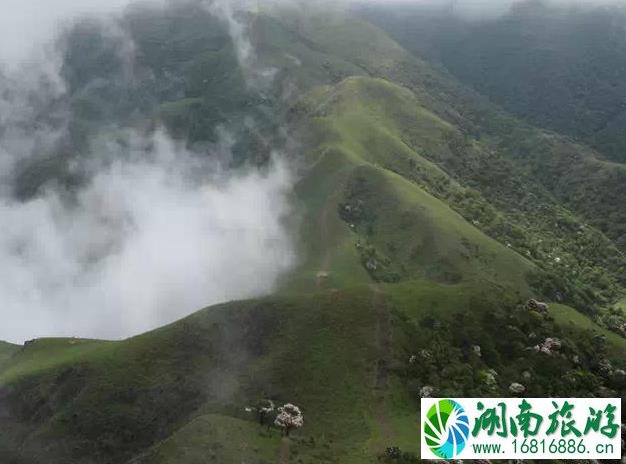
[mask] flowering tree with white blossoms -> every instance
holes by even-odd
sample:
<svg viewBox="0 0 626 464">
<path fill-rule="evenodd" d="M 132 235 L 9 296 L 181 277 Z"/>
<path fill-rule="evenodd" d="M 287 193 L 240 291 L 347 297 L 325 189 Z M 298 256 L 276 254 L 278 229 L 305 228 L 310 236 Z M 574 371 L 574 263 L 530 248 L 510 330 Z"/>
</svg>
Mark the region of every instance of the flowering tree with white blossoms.
<svg viewBox="0 0 626 464">
<path fill-rule="evenodd" d="M 278 414 L 274 422 L 275 426 L 282 428 L 286 436 L 289 436 L 290 431 L 295 428 L 299 428 L 303 426 L 303 416 L 300 408 L 290 403 L 288 403 L 283 406 L 278 408 Z"/>
</svg>

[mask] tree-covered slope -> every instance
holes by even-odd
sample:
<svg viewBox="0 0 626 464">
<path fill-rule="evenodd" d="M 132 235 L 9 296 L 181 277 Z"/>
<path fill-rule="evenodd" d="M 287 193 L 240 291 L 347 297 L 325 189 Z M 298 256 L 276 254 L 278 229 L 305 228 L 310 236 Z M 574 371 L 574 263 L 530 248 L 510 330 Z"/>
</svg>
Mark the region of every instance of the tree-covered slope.
<svg viewBox="0 0 626 464">
<path fill-rule="evenodd" d="M 418 86 L 430 88 L 436 100 L 445 100 L 448 114 L 472 137 L 494 138 L 499 152 L 509 156 L 534 176 L 541 178 L 544 187 L 563 204 L 603 231 L 623 250 L 625 215 L 623 191 L 625 170 L 620 164 L 602 161 L 608 158 L 619 161 L 624 151 L 619 121 L 623 110 L 624 94 L 619 69 L 623 62 L 624 36 L 620 24 L 624 15 L 622 9 L 554 8 L 541 2 L 526 2 L 518 5 L 511 13 L 495 19 L 470 21 L 450 14 L 450 10 L 423 6 L 398 6 L 386 9 L 375 5 L 359 9 L 362 16 L 382 27 L 415 56 L 432 64 L 437 76 Z M 533 128 L 503 112 L 501 107 L 533 124 Z M 413 87 L 416 77 L 401 76 L 405 86 Z M 552 130 L 571 137 L 548 134 L 536 128 Z M 573 143 L 572 138 L 593 148 Z"/>
<path fill-rule="evenodd" d="M 335 86 L 317 89 L 299 103 L 294 111 L 304 118 L 308 143 L 314 146 L 316 156 L 337 158 L 333 164 L 365 163 L 394 174 L 445 203 L 464 217 L 468 229 L 479 229 L 536 265 L 536 291 L 545 292 L 548 299 L 565 299 L 582 310 L 594 312 L 601 306 L 612 303 L 622 291 L 624 260 L 613 244 L 598 231 L 587 225 L 574 213 L 554 198 L 538 175 L 515 163 L 491 144 L 470 139 L 458 128 L 433 114 L 408 90 L 379 79 L 356 78 L 346 80 Z M 398 234 L 401 220 L 384 232 L 378 245 L 370 249 L 365 245 L 371 237 L 375 241 L 376 215 L 373 204 L 361 205 L 367 198 L 377 198 L 378 203 L 392 195 L 369 190 L 365 182 L 348 182 L 347 198 L 340 213 L 345 220 L 364 235 L 362 253 L 395 254 L 405 260 L 407 247 L 390 239 Z M 410 232 L 404 240 L 417 244 L 422 232 Z M 484 249 L 476 254 L 468 250 L 460 255 L 478 258 Z M 505 269 L 490 261 L 488 266 L 500 273 Z M 479 266 L 481 259 L 470 259 L 470 266 Z M 463 259 L 453 259 L 448 265 L 458 265 Z M 447 242 L 442 248 L 451 250 L 455 247 Z M 466 266 L 461 275 L 472 274 Z M 412 231 L 410 219 L 404 228 Z M 387 205 L 381 209 L 393 211 L 393 207 Z M 443 231 L 453 230 L 448 226 L 442 226 Z M 445 238 L 446 232 L 433 235 Z M 402 204 L 400 200 L 393 199 L 391 203 Z M 464 240 L 476 244 L 478 239 Z M 505 281 L 514 282 L 510 275 Z M 405 261 L 401 266 L 411 266 Z"/>
<path fill-rule="evenodd" d="M 406 451 L 418 452 L 416 419 L 420 389 L 428 385 L 443 396 L 508 395 L 508 384 L 522 381 L 529 395 L 547 396 L 612 394 L 623 397 L 624 380 L 616 370 L 623 362 L 624 339 L 577 321 L 570 309 L 558 306 L 554 319 L 539 317 L 495 290 L 488 294 L 469 285 L 434 284 L 428 281 L 412 281 L 376 289 L 358 288 L 226 304 L 204 310 L 170 326 L 123 342 L 97 343 L 75 339 L 37 340 L 16 353 L 0 374 L 0 449 L 5 463 L 160 462 L 164 463 L 233 462 L 238 459 L 252 459 L 260 463 L 277 462 L 286 445 L 290 462 L 375 462 L 386 446 L 399 445 Z M 278 433 L 258 424 L 256 414 L 245 410 L 266 397 L 279 403 L 294 402 L 304 410 L 305 426 L 285 445 Z M 532 354 L 526 348 L 554 335 L 563 340 L 559 355 Z M 472 354 L 474 345 L 481 346 L 481 356 Z"/>
<path fill-rule="evenodd" d="M 622 77 L 625 71 L 626 36 L 623 24 L 626 19 L 626 13 L 621 6 L 573 7 L 532 0 L 517 3 L 510 12 L 492 19 L 466 19 L 462 13 L 455 15 L 448 9 L 408 6 L 386 9 L 373 7 L 367 16 L 382 26 L 404 46 L 443 65 L 457 77 L 507 110 L 535 124 L 573 137 L 595 148 L 609 159 L 622 162 L 626 160 L 626 140 L 622 129 L 626 112 L 626 88 Z"/>
<path fill-rule="evenodd" d="M 326 189 L 314 196 L 324 195 L 332 204 L 322 204 L 318 217 L 318 228 L 324 229 L 324 215 L 333 215 L 335 221 L 343 220 L 343 233 L 356 251 L 363 266 L 375 281 L 394 282 L 420 277 L 446 282 L 475 281 L 477 286 L 482 281 L 504 283 L 513 291 L 528 292 L 527 277 L 535 268 L 525 258 L 485 235 L 442 201 L 426 191 L 413 175 L 420 172 L 427 181 L 451 184 L 461 192 L 461 187 L 449 178 L 440 168 L 420 155 L 417 150 L 438 149 L 446 133 L 454 128 L 417 104 L 410 91 L 379 79 L 349 78 L 334 86 L 316 89 L 300 101 L 294 111 L 304 118 L 307 144 L 313 148 L 307 158 L 313 164 L 311 176 L 322 177 L 325 167 L 341 172 L 332 185 L 319 184 Z M 403 142 L 402 137 L 413 137 L 421 147 L 412 149 Z M 410 123 L 411 131 L 402 132 L 401 122 Z M 325 254 L 313 252 L 314 257 Z M 309 182 L 306 176 L 302 183 Z"/>
</svg>

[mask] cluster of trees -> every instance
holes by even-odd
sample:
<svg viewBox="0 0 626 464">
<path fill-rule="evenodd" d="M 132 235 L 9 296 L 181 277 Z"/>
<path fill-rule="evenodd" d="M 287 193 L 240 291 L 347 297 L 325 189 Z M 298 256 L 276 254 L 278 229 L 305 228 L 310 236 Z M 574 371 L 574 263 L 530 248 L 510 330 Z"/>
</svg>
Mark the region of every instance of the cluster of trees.
<svg viewBox="0 0 626 464">
<path fill-rule="evenodd" d="M 530 310 L 525 304 L 504 298 L 486 299 L 482 297 L 472 299 L 469 311 L 449 314 L 437 312 L 428 313 L 416 321 L 396 312 L 403 334 L 409 334 L 404 345 L 404 350 L 395 362 L 394 371 L 405 385 L 415 402 L 415 409 L 419 407 L 419 399 L 426 385 L 432 397 L 513 397 L 519 392 L 528 397 L 588 397 L 601 396 L 626 398 L 626 361 L 609 345 L 604 337 L 581 329 L 564 328 L 556 324 L 549 312 L 545 314 Z M 381 457 L 382 462 L 397 463 L 419 463 L 418 455 L 392 446 Z M 536 349 L 534 345 L 545 348 L 549 345 L 550 349 Z"/>
<path fill-rule="evenodd" d="M 397 373 L 406 383 L 414 398 L 419 398 L 419 391 L 425 385 L 431 386 L 439 397 L 471 397 L 510 396 L 509 386 L 515 383 L 523 384 L 526 395 L 540 397 L 616 395 L 623 398 L 626 393 L 626 361 L 622 358 L 616 358 L 603 337 L 579 329 L 565 329 L 556 324 L 551 317 L 529 310 L 525 305 L 503 300 L 499 302 L 474 299 L 469 312 L 452 314 L 446 317 L 435 313 L 425 316 L 417 323 L 406 319 L 402 320 L 407 332 L 414 335 L 406 343 L 405 359 L 399 361 Z M 546 341 L 550 341 L 550 351 L 534 348 L 546 345 Z M 501 334 L 494 338 L 493 333 Z"/>
<path fill-rule="evenodd" d="M 274 401 L 267 399 L 260 401 L 255 408 L 260 425 L 265 426 L 269 429 L 273 426 L 278 427 L 285 436 L 289 436 L 292 430 L 300 428 L 304 425 L 304 418 L 301 409 L 297 406 L 291 403 L 287 403 L 280 407 L 276 407 Z"/>
</svg>

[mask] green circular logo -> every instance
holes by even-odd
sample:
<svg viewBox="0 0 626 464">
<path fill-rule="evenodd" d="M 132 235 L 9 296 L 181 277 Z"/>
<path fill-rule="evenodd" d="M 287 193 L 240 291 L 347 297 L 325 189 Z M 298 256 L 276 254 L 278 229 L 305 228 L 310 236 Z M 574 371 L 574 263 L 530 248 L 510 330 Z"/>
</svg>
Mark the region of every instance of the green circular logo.
<svg viewBox="0 0 626 464">
<path fill-rule="evenodd" d="M 437 402 L 428 410 L 423 426 L 423 431 L 426 443 L 434 454 L 439 458 L 448 459 L 456 457 L 465 447 L 469 434 L 469 419 L 463 407 L 454 400 L 444 399 Z"/>
</svg>

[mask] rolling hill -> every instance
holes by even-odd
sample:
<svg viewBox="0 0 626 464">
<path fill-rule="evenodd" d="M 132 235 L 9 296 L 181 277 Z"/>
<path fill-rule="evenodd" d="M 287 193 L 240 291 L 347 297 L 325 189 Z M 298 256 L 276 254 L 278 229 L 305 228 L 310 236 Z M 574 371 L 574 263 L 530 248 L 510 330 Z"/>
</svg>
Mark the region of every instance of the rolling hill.
<svg viewBox="0 0 626 464">
<path fill-rule="evenodd" d="M 115 120 L 139 126 L 161 124 L 194 147 L 215 141 L 218 125 L 230 123 L 238 137 L 234 166 L 264 164 L 274 146 L 285 147 L 299 174 L 293 192 L 301 260 L 270 296 L 208 307 L 170 325 L 123 341 L 43 338 L 19 346 L 0 343 L 0 458 L 8 464 L 134 463 L 380 463 L 388 446 L 401 447 L 404 462 L 415 462 L 419 447 L 417 420 L 420 396 L 426 387 L 439 396 L 509 396 L 511 382 L 523 382 L 527 396 L 626 396 L 626 337 L 618 328 L 624 317 L 626 262 L 621 234 L 626 233 L 624 165 L 606 160 L 591 148 L 556 133 L 550 125 L 530 126 L 491 102 L 366 19 L 349 12 L 281 7 L 243 14 L 261 67 L 279 69 L 271 86 L 261 91 L 247 87 L 224 24 L 194 6 L 161 11 L 130 10 L 123 21 L 137 46 L 138 74 L 152 78 L 116 82 L 117 88 L 89 84 L 110 61 L 109 43 L 90 28 L 72 30 L 68 40 L 76 47 L 95 47 L 99 53 L 70 52 L 66 58 L 76 134 L 88 134 Z M 265 398 L 280 404 L 292 402 L 304 410 L 304 426 L 288 438 L 260 423 L 255 408 Z M 28 197 L 59 171 L 47 171 L 40 165 L 26 168 L 17 190 Z M 559 352 L 548 355 L 532 350 L 549 336 L 562 341 Z M 545 298 L 552 308 L 544 317 L 524 305 L 530 297 Z M 75 136 L 72 156 L 90 156 L 82 137 Z M 256 132 L 241 124 L 245 114 L 256 119 Z M 63 165 L 66 154 L 58 151 L 49 158 Z"/>
</svg>

